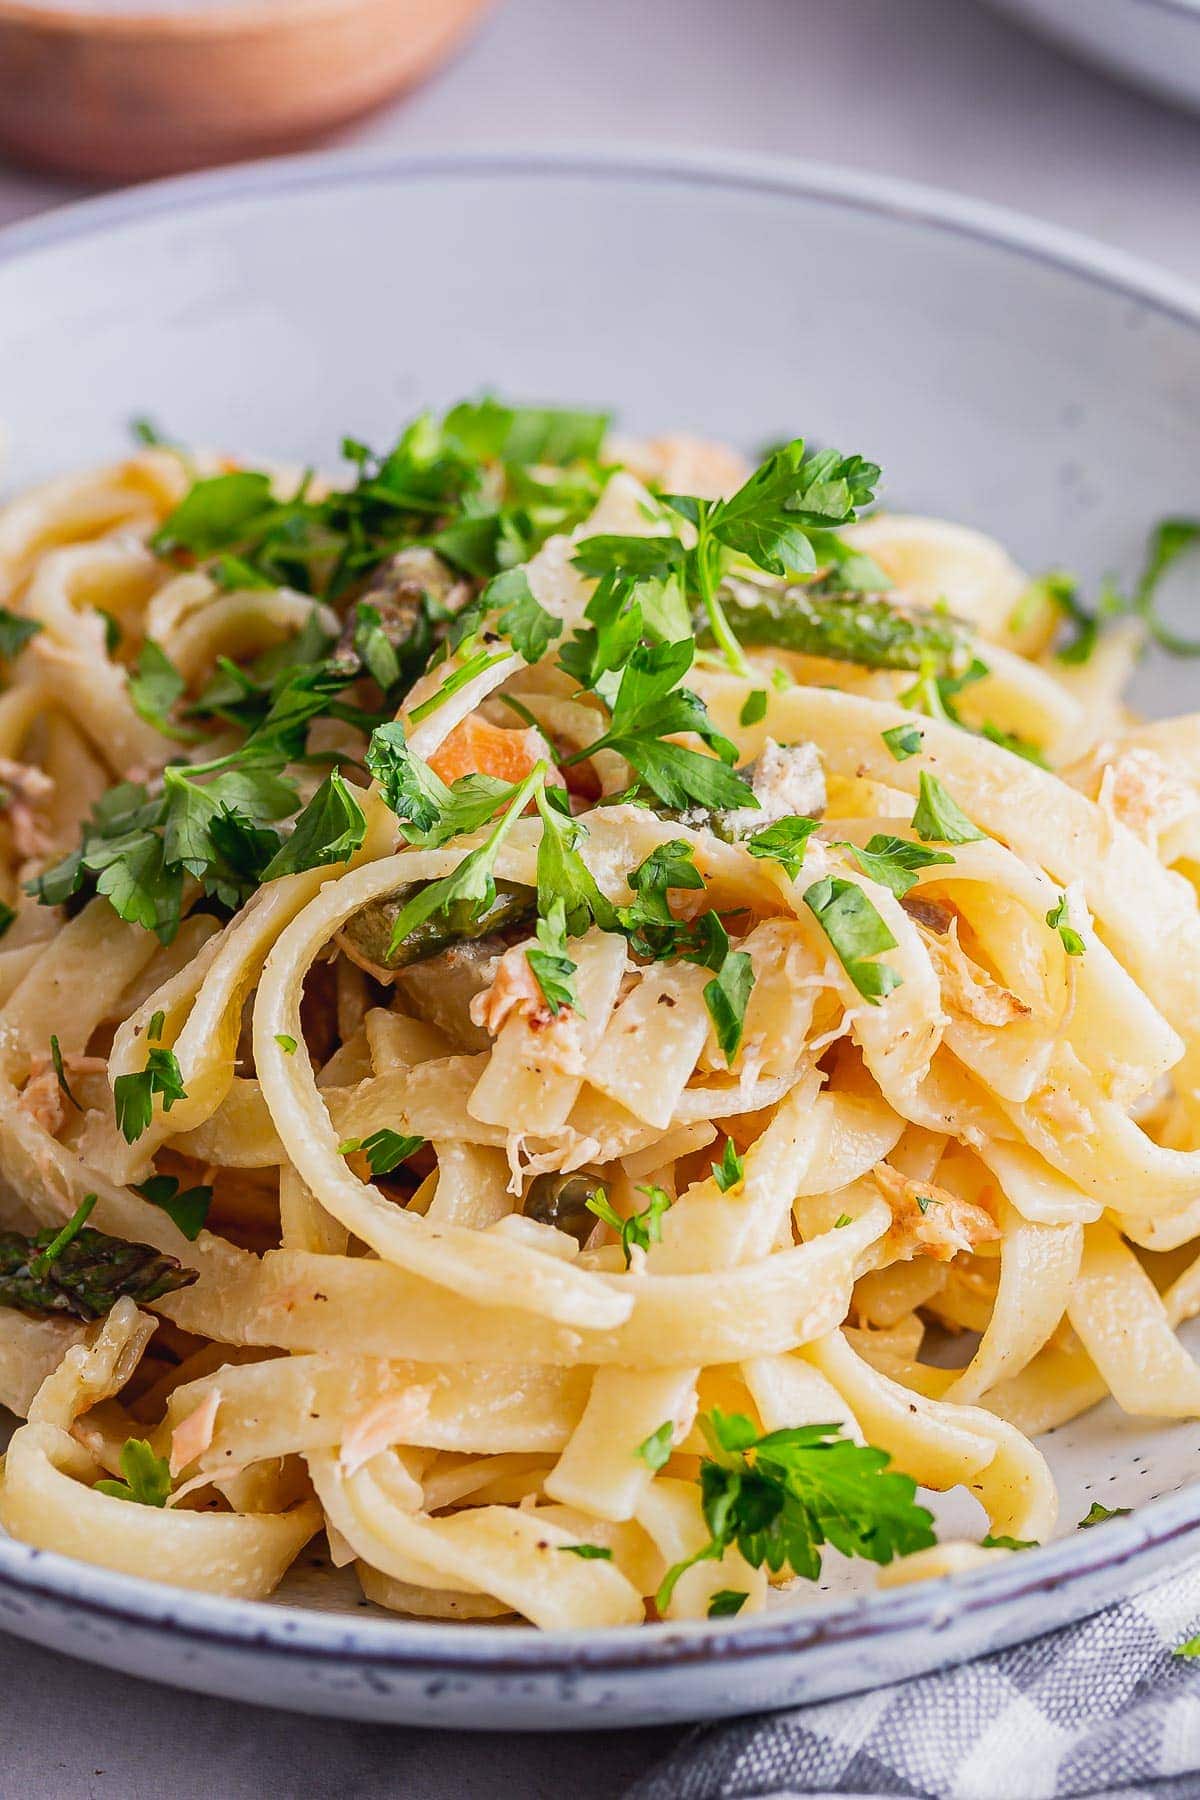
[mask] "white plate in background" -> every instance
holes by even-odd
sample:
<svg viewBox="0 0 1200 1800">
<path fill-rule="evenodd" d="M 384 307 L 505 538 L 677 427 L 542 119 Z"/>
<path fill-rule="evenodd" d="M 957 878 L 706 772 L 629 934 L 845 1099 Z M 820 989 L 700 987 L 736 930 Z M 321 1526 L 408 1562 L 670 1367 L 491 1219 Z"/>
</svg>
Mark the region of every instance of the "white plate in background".
<svg viewBox="0 0 1200 1800">
<path fill-rule="evenodd" d="M 1200 0 L 990 0 L 988 2 L 1049 39 L 1126 81 L 1189 107 L 1200 108 Z"/>
</svg>

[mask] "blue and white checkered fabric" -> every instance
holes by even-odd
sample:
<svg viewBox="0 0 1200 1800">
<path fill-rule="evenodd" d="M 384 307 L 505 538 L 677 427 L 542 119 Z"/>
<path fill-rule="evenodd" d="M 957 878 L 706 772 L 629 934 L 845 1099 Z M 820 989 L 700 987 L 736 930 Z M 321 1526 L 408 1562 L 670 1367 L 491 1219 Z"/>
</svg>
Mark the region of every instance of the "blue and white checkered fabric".
<svg viewBox="0 0 1200 1800">
<path fill-rule="evenodd" d="M 834 1795 L 874 1800 L 876 1796 L 915 1796 L 925 1800 L 1062 1800 L 1071 1795 L 1114 1800 L 1200 1800 L 1200 1662 L 1174 1657 L 1173 1648 L 1200 1629 L 1200 1566 L 1067 1629 L 956 1668 L 846 1699 L 698 1729 L 661 1766 L 637 1784 L 628 1800 L 738 1800 L 743 1797 Z"/>
</svg>

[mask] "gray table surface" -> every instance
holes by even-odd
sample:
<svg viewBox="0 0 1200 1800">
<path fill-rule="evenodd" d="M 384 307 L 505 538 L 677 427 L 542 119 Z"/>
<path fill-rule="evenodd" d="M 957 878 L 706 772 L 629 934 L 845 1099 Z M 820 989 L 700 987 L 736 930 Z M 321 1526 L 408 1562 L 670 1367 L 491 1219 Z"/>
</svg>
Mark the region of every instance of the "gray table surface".
<svg viewBox="0 0 1200 1800">
<path fill-rule="evenodd" d="M 490 140 L 517 143 L 638 140 L 660 144 L 791 153 L 949 186 L 1091 234 L 1200 282 L 1200 122 L 1087 71 L 964 0 L 508 0 L 454 65 L 422 90 L 358 128 L 346 141 L 403 147 Z M 578 1800 L 615 1795 L 677 1739 L 678 1730 L 517 1738 L 403 1731 L 299 1718 L 159 1689 L 0 1637 L 0 1694 L 4 1695 L 0 1795 L 33 1800 L 246 1800 L 396 1795 L 406 1800 L 465 1800 L 503 1794 L 531 1800 L 568 1791 Z M 0 168 L 0 225 L 77 197 L 87 190 Z"/>
</svg>

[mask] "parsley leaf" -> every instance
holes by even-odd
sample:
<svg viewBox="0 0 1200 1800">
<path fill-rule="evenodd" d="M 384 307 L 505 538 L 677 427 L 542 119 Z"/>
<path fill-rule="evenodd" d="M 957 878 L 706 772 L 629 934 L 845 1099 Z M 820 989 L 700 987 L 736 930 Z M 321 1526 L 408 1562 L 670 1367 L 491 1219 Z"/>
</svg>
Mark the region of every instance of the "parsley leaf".
<svg viewBox="0 0 1200 1800">
<path fill-rule="evenodd" d="M 519 655 L 529 664 L 539 661 L 562 630 L 562 622 L 546 611 L 534 597 L 524 568 L 512 568 L 504 571 L 493 579 L 480 597 L 480 608 L 486 612 L 498 607 L 497 628 L 508 638 Z"/>
<path fill-rule="evenodd" d="M 877 1004 L 901 984 L 901 978 L 890 965 L 869 960 L 895 947 L 897 942 L 862 888 L 855 883 L 838 877 L 827 876 L 810 886 L 803 896 L 805 903 L 816 917 L 853 984 L 870 1004 Z"/>
<path fill-rule="evenodd" d="M 920 774 L 919 799 L 913 815 L 912 826 L 922 840 L 958 844 L 981 840 L 985 837 L 961 810 L 938 778 L 923 770 Z"/>
<path fill-rule="evenodd" d="M 1092 1503 L 1087 1514 L 1078 1523 L 1077 1529 L 1083 1529 L 1090 1528 L 1114 1518 L 1124 1516 L 1129 1516 L 1132 1510 L 1128 1507 L 1108 1508 L 1098 1501 Z"/>
<path fill-rule="evenodd" d="M 652 1471 L 656 1472 L 665 1466 L 672 1452 L 674 1431 L 674 1422 L 668 1418 L 637 1446 L 635 1453 Z"/>
<path fill-rule="evenodd" d="M 43 629 L 42 621 L 23 617 L 7 608 L 0 606 L 0 657 L 13 660 L 31 639 Z"/>
<path fill-rule="evenodd" d="M 556 1017 L 565 1008 L 578 1011 L 578 998 L 573 980 L 577 966 L 567 953 L 566 909 L 564 898 L 555 897 L 547 913 L 538 919 L 536 930 L 537 947 L 526 948 L 526 959 L 547 1005 Z"/>
<path fill-rule="evenodd" d="M 667 807 L 682 810 L 696 803 L 709 811 L 758 805 L 747 783 L 728 766 L 736 758 L 736 747 L 716 731 L 699 696 L 677 685 L 691 666 L 695 651 L 694 639 L 679 643 L 639 646 L 628 656 L 613 703 L 610 727 L 596 742 L 566 760 L 569 766 L 608 748 L 627 759 L 640 779 Z M 718 754 L 714 758 L 663 740 L 669 735 L 694 732 Z"/>
<path fill-rule="evenodd" d="M 1008 1535 L 987 1533 L 980 1541 L 980 1546 L 984 1548 L 992 1548 L 1019 1551 L 1040 1547 L 1038 1540 L 1020 1540 Z"/>
<path fill-rule="evenodd" d="M 800 816 L 792 816 L 777 821 L 750 835 L 743 844 L 753 857 L 775 861 L 783 867 L 792 880 L 796 878 L 803 863 L 808 841 L 820 823 L 819 819 Z"/>
<path fill-rule="evenodd" d="M 423 1137 L 400 1134 L 388 1128 L 382 1128 L 367 1136 L 348 1139 L 338 1145 L 339 1154 L 346 1155 L 362 1152 L 367 1156 L 372 1175 L 376 1177 L 388 1174 L 423 1148 L 426 1141 Z"/>
<path fill-rule="evenodd" d="M 727 1192 L 741 1181 L 744 1175 L 744 1160 L 737 1151 L 731 1138 L 727 1138 L 720 1164 L 711 1164 L 713 1177 L 722 1192 Z"/>
<path fill-rule="evenodd" d="M 150 540 L 151 548 L 160 555 L 181 550 L 203 557 L 244 538 L 275 511 L 269 476 L 260 472 L 237 471 L 197 480 Z"/>
<path fill-rule="evenodd" d="M 276 1033 L 275 1041 L 286 1055 L 293 1055 L 298 1047 L 298 1040 L 290 1034 L 282 1033 Z"/>
<path fill-rule="evenodd" d="M 953 864 L 954 858 L 948 853 L 929 850 L 918 844 L 889 835 L 874 834 L 863 849 L 848 843 L 843 846 L 850 851 L 864 873 L 870 878 L 888 887 L 898 898 L 902 898 L 916 883 L 916 871 L 932 865 Z"/>
<path fill-rule="evenodd" d="M 759 1435 L 749 1418 L 715 1409 L 699 1421 L 711 1453 L 700 1465 L 701 1504 L 711 1540 L 701 1551 L 670 1568 L 656 1596 L 659 1612 L 665 1611 L 680 1575 L 699 1560 L 718 1560 L 732 1544 L 753 1567 L 765 1566 L 774 1573 L 788 1566 L 794 1574 L 814 1581 L 820 1576 L 823 1545 L 882 1564 L 935 1543 L 932 1515 L 916 1502 L 916 1482 L 891 1468 L 885 1451 L 844 1438 L 840 1424 L 813 1424 Z"/>
<path fill-rule="evenodd" d="M 142 644 L 136 670 L 128 676 L 128 691 L 130 700 L 138 716 L 165 736 L 182 741 L 194 741 L 199 734 L 195 730 L 176 724 L 170 716 L 172 709 L 185 690 L 185 679 L 155 640 L 147 638 Z"/>
<path fill-rule="evenodd" d="M 297 818 L 294 829 L 262 872 L 262 880 L 267 881 L 322 865 L 347 861 L 363 844 L 366 828 L 365 815 L 352 790 L 337 771 L 332 771 Z"/>
<path fill-rule="evenodd" d="M 1200 1656 L 1200 1633 L 1186 1640 L 1176 1647 L 1172 1653 L 1175 1657 L 1190 1660 Z"/>
<path fill-rule="evenodd" d="M 128 1073 L 117 1077 L 113 1085 L 116 1122 L 127 1142 L 133 1143 L 146 1131 L 152 1120 L 154 1094 L 160 1095 L 164 1113 L 168 1113 L 176 1102 L 187 1098 L 180 1067 L 173 1051 L 154 1044 L 148 1049 L 145 1069 L 141 1072 Z M 156 1036 L 155 1023 L 161 1032 L 161 1015 L 156 1014 L 149 1035 Z"/>
<path fill-rule="evenodd" d="M 728 1064 L 732 1065 L 742 1040 L 746 1008 L 755 980 L 751 956 L 741 951 L 726 953 L 714 978 L 703 989 L 703 998 L 711 1019 L 718 1044 Z"/>
<path fill-rule="evenodd" d="M 733 1616 L 740 1612 L 749 1596 L 745 1591 L 722 1589 L 711 1595 L 707 1610 L 707 1617 L 714 1618 Z"/>
<path fill-rule="evenodd" d="M 656 847 L 628 877 L 628 883 L 638 897 L 632 906 L 621 910 L 621 923 L 631 934 L 640 953 L 655 957 L 663 952 L 654 944 L 675 946 L 679 929 L 667 899 L 668 890 L 702 891 L 705 883 L 694 863 L 692 846 L 684 839 L 671 839 Z M 640 949 L 639 937 L 648 927 L 653 941 Z M 655 933 L 654 927 L 666 927 L 665 932 Z"/>
<path fill-rule="evenodd" d="M 148 1440 L 128 1439 L 120 1452 L 121 1480 L 101 1480 L 94 1484 L 93 1490 L 117 1499 L 158 1508 L 165 1507 L 172 1489 L 172 1481 L 168 1461 L 156 1455 Z"/>
<path fill-rule="evenodd" d="M 1058 933 L 1067 956 L 1077 957 L 1085 954 L 1086 946 L 1082 936 L 1070 923 L 1067 897 L 1063 893 L 1054 907 L 1047 912 L 1045 916 L 1047 925 Z"/>
<path fill-rule="evenodd" d="M 810 532 L 849 523 L 873 497 L 879 469 L 858 456 L 843 457 L 833 449 L 807 456 L 803 439 L 796 439 L 771 453 L 732 497 L 713 504 L 707 515 L 708 531 L 723 545 L 748 557 L 757 567 L 779 576 L 814 572 L 818 566 Z M 679 506 L 679 497 L 667 495 L 665 500 L 696 522 L 693 511 Z"/>
<path fill-rule="evenodd" d="M 560 802 L 566 804 L 562 789 L 543 787 L 537 791 L 536 802 L 544 829 L 537 853 L 538 908 L 543 917 L 548 917 L 557 902 L 562 902 L 565 914 L 565 929 L 567 937 L 583 935 L 593 920 L 605 931 L 614 931 L 618 913 L 600 889 L 576 847 L 586 832 L 583 825 L 558 809 Z"/>
<path fill-rule="evenodd" d="M 742 727 L 749 727 L 762 721 L 766 716 L 768 696 L 765 689 L 753 689 L 743 704 L 739 716 L 739 722 Z"/>
<path fill-rule="evenodd" d="M 60 1044 L 57 1035 L 51 1034 L 49 1041 L 51 1060 L 59 1090 L 76 1110 L 82 1110 L 67 1081 Z"/>
<path fill-rule="evenodd" d="M 882 731 L 881 735 L 895 761 L 902 761 L 920 752 L 923 741 L 923 733 L 915 724 L 905 723 Z"/>
<path fill-rule="evenodd" d="M 562 1552 L 572 1554 L 584 1560 L 600 1560 L 611 1561 L 613 1557 L 612 1548 L 587 1542 L 573 1544 L 561 1545 L 557 1547 Z"/>
<path fill-rule="evenodd" d="M 408 747 L 404 727 L 399 721 L 391 721 L 378 726 L 372 734 L 365 758 L 367 769 L 380 785 L 386 804 L 403 824 L 412 825 L 420 832 L 428 832 L 438 825 L 451 803 L 450 789 L 422 759 L 414 755 Z"/>
<path fill-rule="evenodd" d="M 213 1196 L 213 1188 L 207 1185 L 198 1185 L 183 1191 L 178 1179 L 169 1175 L 154 1175 L 141 1184 L 132 1184 L 132 1190 L 167 1214 L 189 1241 L 194 1241 L 205 1224 Z"/>
<path fill-rule="evenodd" d="M 1032 742 L 1014 733 L 1006 731 L 990 722 L 986 721 L 982 725 L 980 735 L 989 741 L 1040 767 L 1049 769 L 1050 765 L 1040 748 Z"/>
<path fill-rule="evenodd" d="M 586 1208 L 618 1234 L 627 1269 L 631 1265 L 633 1247 L 648 1250 L 652 1244 L 661 1241 L 662 1217 L 672 1204 L 671 1198 L 664 1188 L 656 1186 L 640 1186 L 637 1191 L 648 1197 L 648 1206 L 624 1220 L 611 1204 L 604 1189 L 600 1187 L 585 1201 Z"/>
</svg>

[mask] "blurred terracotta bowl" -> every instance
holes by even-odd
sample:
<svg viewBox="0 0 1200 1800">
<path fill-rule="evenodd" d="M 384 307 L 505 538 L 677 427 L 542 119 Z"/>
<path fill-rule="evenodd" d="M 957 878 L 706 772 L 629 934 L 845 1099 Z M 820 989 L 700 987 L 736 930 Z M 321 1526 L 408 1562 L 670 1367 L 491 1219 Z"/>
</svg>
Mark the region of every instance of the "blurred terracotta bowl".
<svg viewBox="0 0 1200 1800">
<path fill-rule="evenodd" d="M 354 119 L 423 77 L 449 53 L 491 0 L 177 0 L 173 10 L 154 11 L 154 0 L 105 12 L 101 0 L 61 0 L 54 6 L 0 0 L 0 150 L 46 169 L 97 177 L 133 179 L 289 149 Z"/>
</svg>

